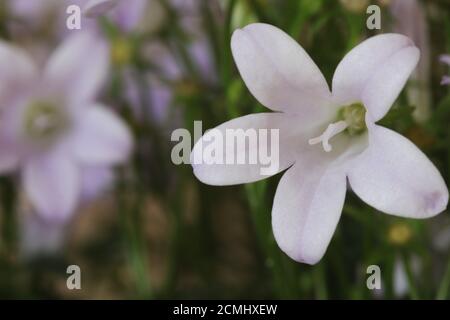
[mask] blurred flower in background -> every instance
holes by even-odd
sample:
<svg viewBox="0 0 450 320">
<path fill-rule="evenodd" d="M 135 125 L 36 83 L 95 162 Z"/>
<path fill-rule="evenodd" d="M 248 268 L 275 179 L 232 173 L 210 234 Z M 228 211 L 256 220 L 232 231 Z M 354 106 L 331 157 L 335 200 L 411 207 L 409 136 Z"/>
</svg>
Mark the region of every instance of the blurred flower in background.
<svg viewBox="0 0 450 320">
<path fill-rule="evenodd" d="M 0 61 L 3 72 L 2 80 L 7 91 L 1 93 L 1 126 L 0 139 L 2 147 L 2 172 L 7 173 L 21 168 L 22 184 L 29 198 L 39 213 L 49 219 L 65 220 L 72 214 L 79 202 L 82 188 L 81 175 L 83 167 L 98 166 L 111 166 L 125 161 L 131 152 L 132 139 L 124 123 L 105 107 L 94 101 L 107 76 L 108 60 L 107 48 L 104 43 L 92 35 L 83 33 L 68 38 L 49 59 L 45 67 L 36 66 L 26 53 L 20 49 L 2 42 Z M 89 65 L 83 58 L 87 51 L 90 55 Z"/>
</svg>

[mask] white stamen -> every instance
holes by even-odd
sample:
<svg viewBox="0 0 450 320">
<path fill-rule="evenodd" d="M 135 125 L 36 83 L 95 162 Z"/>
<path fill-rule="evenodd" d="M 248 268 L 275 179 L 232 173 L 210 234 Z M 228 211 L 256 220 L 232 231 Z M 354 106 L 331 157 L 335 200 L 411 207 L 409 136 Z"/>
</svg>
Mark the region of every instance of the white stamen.
<svg viewBox="0 0 450 320">
<path fill-rule="evenodd" d="M 328 143 L 331 138 L 344 131 L 348 126 L 347 122 L 343 121 L 339 121 L 335 123 L 331 123 L 324 132 L 323 134 L 315 138 L 310 139 L 308 142 L 310 145 L 314 145 L 319 143 L 321 142 L 324 150 L 325 152 L 329 152 L 332 150 L 332 146 Z"/>
</svg>

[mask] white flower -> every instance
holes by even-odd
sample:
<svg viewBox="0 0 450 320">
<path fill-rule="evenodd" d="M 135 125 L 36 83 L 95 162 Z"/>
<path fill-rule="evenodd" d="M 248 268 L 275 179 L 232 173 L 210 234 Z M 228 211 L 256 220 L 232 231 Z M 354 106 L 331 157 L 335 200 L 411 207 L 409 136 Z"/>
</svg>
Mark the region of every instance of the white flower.
<svg viewBox="0 0 450 320">
<path fill-rule="evenodd" d="M 65 41 L 49 59 L 44 68 L 40 70 L 23 50 L 0 41 L 0 80 L 2 84 L 0 91 L 0 172 L 4 173 L 22 168 L 22 184 L 29 198 L 37 210 L 47 218 L 66 219 L 74 210 L 82 194 L 82 173 L 92 167 L 107 167 L 123 162 L 129 156 L 132 146 L 132 139 L 129 131 L 122 121 L 106 107 L 95 101 L 95 97 L 103 84 L 108 70 L 108 49 L 105 43 L 90 34 L 78 33 Z"/>
<path fill-rule="evenodd" d="M 384 34 L 368 39 L 348 53 L 338 66 L 333 77 L 331 93 L 323 75 L 305 51 L 291 38 L 278 28 L 265 24 L 252 24 L 233 33 L 231 44 L 233 56 L 241 75 L 250 91 L 263 105 L 277 112 L 248 115 L 225 123 L 215 128 L 223 133 L 228 128 L 254 128 L 279 129 L 280 171 L 289 168 L 282 178 L 276 191 L 272 212 L 272 224 L 275 237 L 282 250 L 297 261 L 314 264 L 322 258 L 330 241 L 340 217 L 344 202 L 347 178 L 354 192 L 368 204 L 379 210 L 392 215 L 415 218 L 425 218 L 433 216 L 444 210 L 448 201 L 448 191 L 443 179 L 435 167 L 415 145 L 400 135 L 375 123 L 385 115 L 401 91 L 419 59 L 420 52 L 407 37 L 396 34 Z M 260 174 L 260 165 L 203 165 L 193 165 L 195 175 L 202 182 L 215 185 L 229 185 L 256 181 L 267 177 Z M 198 142 L 194 147 L 192 157 L 201 157 L 202 145 Z M 201 140 L 205 144 L 212 138 L 206 133 Z M 251 152 L 246 145 L 244 152 Z"/>
</svg>

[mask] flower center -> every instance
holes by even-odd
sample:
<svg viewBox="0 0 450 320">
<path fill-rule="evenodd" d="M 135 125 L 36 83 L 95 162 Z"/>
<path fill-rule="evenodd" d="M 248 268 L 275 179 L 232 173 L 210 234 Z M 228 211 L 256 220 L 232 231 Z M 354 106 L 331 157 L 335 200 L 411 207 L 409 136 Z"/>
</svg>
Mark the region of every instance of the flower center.
<svg viewBox="0 0 450 320">
<path fill-rule="evenodd" d="M 61 108 L 56 107 L 54 104 L 43 101 L 36 101 L 29 105 L 24 114 L 23 122 L 26 135 L 34 140 L 45 141 L 51 140 L 58 136 L 65 129 L 68 120 L 66 115 Z"/>
<path fill-rule="evenodd" d="M 311 145 L 315 145 L 321 143 L 325 152 L 329 152 L 332 150 L 332 146 L 330 144 L 330 139 L 343 132 L 344 132 L 351 136 L 359 135 L 366 131 L 365 115 L 366 111 L 365 107 L 360 103 L 355 103 L 350 105 L 341 107 L 339 110 L 336 122 L 329 124 L 325 131 L 319 136 L 311 139 L 307 142 Z"/>
<path fill-rule="evenodd" d="M 133 53 L 133 49 L 132 45 L 129 40 L 119 37 L 112 42 L 111 51 L 111 59 L 113 64 L 117 66 L 122 66 L 128 64 L 132 59 Z"/>
</svg>

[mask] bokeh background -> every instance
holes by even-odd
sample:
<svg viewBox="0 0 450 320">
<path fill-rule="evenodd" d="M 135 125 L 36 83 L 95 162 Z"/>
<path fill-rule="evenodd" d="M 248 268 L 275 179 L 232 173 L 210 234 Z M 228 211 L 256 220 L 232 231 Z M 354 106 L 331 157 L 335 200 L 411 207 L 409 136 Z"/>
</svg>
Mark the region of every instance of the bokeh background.
<svg viewBox="0 0 450 320">
<path fill-rule="evenodd" d="M 250 94 L 236 70 L 230 51 L 230 38 L 233 30 L 255 21 L 274 24 L 287 32 L 305 48 L 330 81 L 335 68 L 344 54 L 364 39 L 381 32 L 399 32 L 411 37 L 423 54 L 415 73 L 390 112 L 380 123 L 408 137 L 425 152 L 440 170 L 449 186 L 450 179 L 450 87 L 440 84 L 442 77 L 450 73 L 450 68 L 438 58 L 450 51 L 450 1 L 446 0 L 222 0 L 126 0 L 116 12 L 94 19 L 82 19 L 82 30 L 91 30 L 109 42 L 111 62 L 108 79 L 99 100 L 109 105 L 126 121 L 134 135 L 135 149 L 128 162 L 104 173 L 89 176 L 95 196 L 83 201 L 67 221 L 45 219 L 35 211 L 18 183 L 17 173 L 0 177 L 0 298 L 114 299 L 208 298 L 369 299 L 450 299 L 450 219 L 448 211 L 424 221 L 397 218 L 380 213 L 363 203 L 352 192 L 348 193 L 341 221 L 324 258 L 315 267 L 296 263 L 283 254 L 275 242 L 271 230 L 270 216 L 273 197 L 280 175 L 257 183 L 231 187 L 210 187 L 197 181 L 189 165 L 174 165 L 171 160 L 171 131 L 182 126 L 193 132 L 193 120 L 202 120 L 206 130 L 230 119 L 264 109 Z M 65 29 L 66 7 L 84 0 L 0 0 L 0 36 L 3 40 L 24 48 L 38 61 L 43 61 L 72 31 Z M 378 4 L 382 11 L 382 30 L 368 30 L 366 9 L 369 4 Z M 68 290 L 66 268 L 73 264 L 81 266 L 82 290 Z M 381 266 L 382 290 L 368 290 L 366 268 L 373 264 Z M 143 9 L 132 11 L 135 1 L 145 2 Z"/>
</svg>

